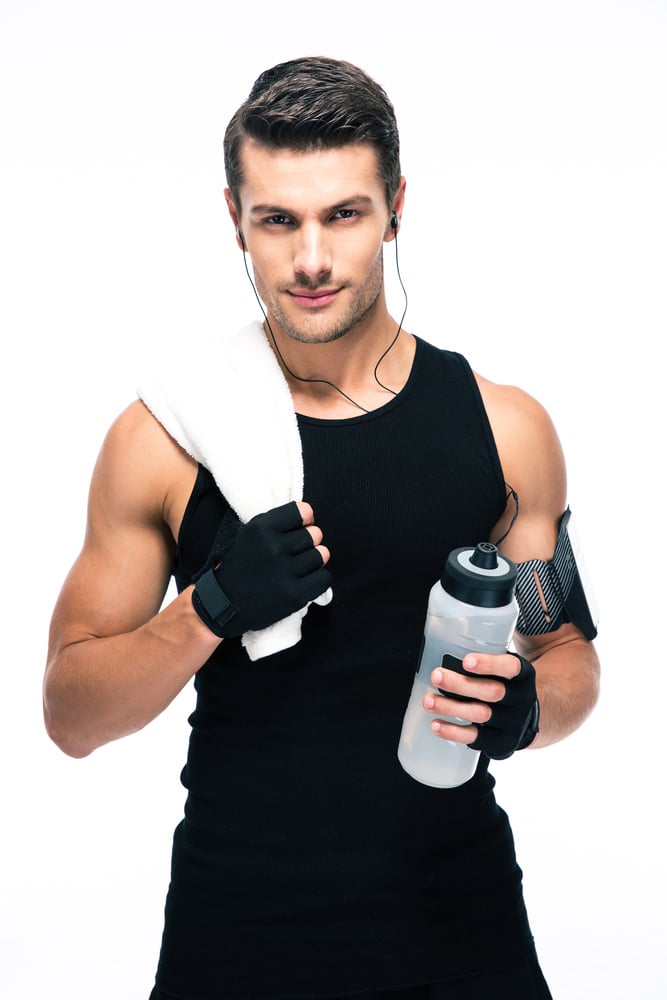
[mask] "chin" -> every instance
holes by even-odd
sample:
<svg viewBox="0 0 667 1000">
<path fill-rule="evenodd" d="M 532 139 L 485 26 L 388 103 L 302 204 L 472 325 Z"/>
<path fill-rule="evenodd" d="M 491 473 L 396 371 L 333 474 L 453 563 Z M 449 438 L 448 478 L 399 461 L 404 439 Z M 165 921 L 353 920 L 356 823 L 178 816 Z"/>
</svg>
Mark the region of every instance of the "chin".
<svg viewBox="0 0 667 1000">
<path fill-rule="evenodd" d="M 332 318 L 318 317 L 313 317 L 311 321 L 297 323 L 292 321 L 290 317 L 285 315 L 275 314 L 278 321 L 285 335 L 296 342 L 307 344 L 323 344 L 332 343 L 344 337 L 367 318 L 375 306 L 376 298 L 363 309 L 356 309 L 340 317 L 337 321 Z"/>
<path fill-rule="evenodd" d="M 284 332 L 289 338 L 299 343 L 306 344 L 325 344 L 334 342 L 344 337 L 352 327 L 337 328 L 332 330 L 306 331 L 281 324 Z"/>
</svg>

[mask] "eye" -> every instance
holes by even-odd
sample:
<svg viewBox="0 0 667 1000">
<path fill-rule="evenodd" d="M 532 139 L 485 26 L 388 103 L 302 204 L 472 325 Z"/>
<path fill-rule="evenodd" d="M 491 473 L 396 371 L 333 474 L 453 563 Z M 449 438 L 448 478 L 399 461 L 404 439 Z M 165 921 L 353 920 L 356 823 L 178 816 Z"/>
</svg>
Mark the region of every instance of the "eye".
<svg viewBox="0 0 667 1000">
<path fill-rule="evenodd" d="M 264 221 L 265 224 L 269 226 L 284 226 L 289 224 L 291 220 L 286 215 L 280 214 L 274 214 L 274 215 L 267 217 Z"/>
<path fill-rule="evenodd" d="M 353 218 L 359 215 L 359 213 L 356 209 L 345 208 L 338 210 L 333 218 L 338 218 L 342 220 L 345 220 Z"/>
</svg>

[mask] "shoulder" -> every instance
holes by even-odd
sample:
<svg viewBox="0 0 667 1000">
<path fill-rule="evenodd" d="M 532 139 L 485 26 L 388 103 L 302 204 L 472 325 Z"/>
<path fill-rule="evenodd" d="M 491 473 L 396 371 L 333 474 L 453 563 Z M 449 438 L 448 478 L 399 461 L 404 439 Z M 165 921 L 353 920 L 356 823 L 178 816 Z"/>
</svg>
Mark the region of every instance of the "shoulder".
<svg viewBox="0 0 667 1000">
<path fill-rule="evenodd" d="M 494 432 L 500 435 L 518 435 L 524 440 L 544 444 L 557 442 L 557 434 L 549 413 L 539 401 L 524 390 L 516 386 L 494 383 L 475 372 L 474 375 Z"/>
<path fill-rule="evenodd" d="M 546 408 L 535 398 L 521 388 L 494 383 L 474 373 L 492 430 L 506 482 L 518 495 L 520 517 L 502 549 L 511 557 L 520 560 L 530 558 L 551 558 L 559 522 L 567 501 L 567 480 L 565 459 L 557 430 Z M 509 510 L 501 526 L 507 528 L 511 519 Z"/>
<path fill-rule="evenodd" d="M 142 481 L 149 481 L 154 476 L 159 475 L 160 469 L 182 459 L 191 460 L 148 409 L 142 401 L 136 400 L 127 407 L 114 421 L 108 431 L 103 442 L 98 464 L 104 468 L 111 467 L 115 472 L 122 471 L 138 473 Z"/>
<path fill-rule="evenodd" d="M 91 496 L 112 513 L 142 520 L 166 522 L 178 530 L 178 510 L 184 507 L 196 476 L 197 463 L 177 444 L 141 400 L 135 400 L 113 422 L 104 439 L 94 471 Z"/>
</svg>

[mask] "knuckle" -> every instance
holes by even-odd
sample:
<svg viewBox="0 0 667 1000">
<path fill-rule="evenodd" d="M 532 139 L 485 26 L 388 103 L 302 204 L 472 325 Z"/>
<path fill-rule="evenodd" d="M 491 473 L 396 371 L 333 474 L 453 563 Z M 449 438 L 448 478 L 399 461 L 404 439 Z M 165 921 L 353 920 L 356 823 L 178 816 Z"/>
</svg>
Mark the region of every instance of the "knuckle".
<svg viewBox="0 0 667 1000">
<path fill-rule="evenodd" d="M 501 681 L 492 681 L 490 687 L 489 696 L 486 700 L 493 702 L 499 702 L 503 700 L 507 692 L 507 686 Z"/>
<path fill-rule="evenodd" d="M 522 662 L 517 656 L 510 654 L 510 659 L 512 666 L 509 676 L 512 679 L 518 677 L 522 670 Z"/>
<path fill-rule="evenodd" d="M 482 703 L 472 704 L 469 712 L 470 722 L 476 724 L 484 724 L 488 722 L 491 717 L 492 711 L 488 705 Z"/>
</svg>

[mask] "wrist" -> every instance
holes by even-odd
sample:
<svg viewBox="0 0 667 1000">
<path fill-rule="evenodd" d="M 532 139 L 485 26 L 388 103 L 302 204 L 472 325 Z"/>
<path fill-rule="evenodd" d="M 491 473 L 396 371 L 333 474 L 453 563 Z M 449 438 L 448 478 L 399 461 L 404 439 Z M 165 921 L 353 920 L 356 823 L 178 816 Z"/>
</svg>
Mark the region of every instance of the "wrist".
<svg viewBox="0 0 667 1000">
<path fill-rule="evenodd" d="M 191 598 L 194 609 L 198 616 L 210 631 L 219 638 L 229 637 L 237 634 L 228 622 L 237 615 L 238 610 L 221 587 L 213 569 L 209 569 L 198 578 L 193 588 Z"/>
<path fill-rule="evenodd" d="M 191 641 L 197 644 L 201 642 L 207 653 L 207 657 L 218 646 L 223 636 L 217 634 L 209 625 L 197 609 L 195 596 L 196 586 L 193 584 L 181 592 L 180 597 L 184 602 L 184 608 L 191 634 Z"/>
<path fill-rule="evenodd" d="M 525 731 L 520 740 L 517 746 L 517 750 L 527 749 L 533 745 L 539 732 L 540 720 L 540 703 L 536 697 L 532 711 L 528 718 Z"/>
</svg>

